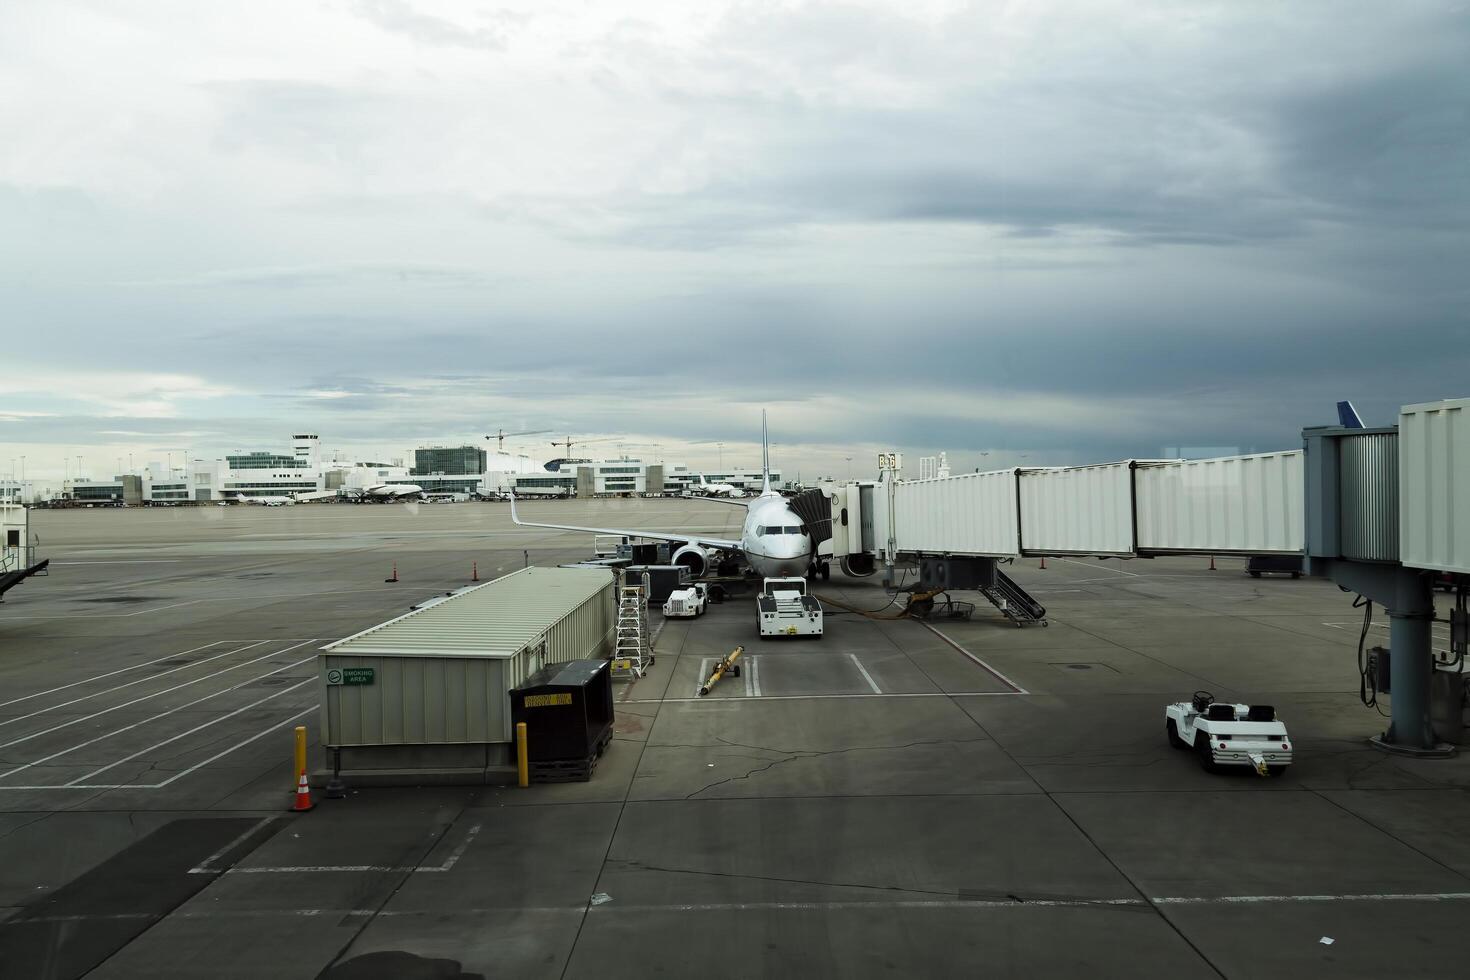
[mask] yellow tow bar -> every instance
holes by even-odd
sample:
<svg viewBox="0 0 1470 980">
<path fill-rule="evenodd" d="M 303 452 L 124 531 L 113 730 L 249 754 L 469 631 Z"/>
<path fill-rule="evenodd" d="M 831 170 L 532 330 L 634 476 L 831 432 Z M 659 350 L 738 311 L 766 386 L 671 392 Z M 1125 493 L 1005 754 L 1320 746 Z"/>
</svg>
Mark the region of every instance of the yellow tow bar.
<svg viewBox="0 0 1470 980">
<path fill-rule="evenodd" d="M 734 676 L 739 676 L 740 668 L 734 663 L 743 651 L 743 646 L 737 646 L 730 654 L 720 660 L 710 676 L 699 689 L 699 696 L 706 696 L 714 686 L 727 672 Z"/>
<path fill-rule="evenodd" d="M 1252 765 L 1259 776 L 1265 777 L 1269 776 L 1269 770 L 1263 756 L 1257 753 L 1249 753 L 1249 757 Z"/>
</svg>

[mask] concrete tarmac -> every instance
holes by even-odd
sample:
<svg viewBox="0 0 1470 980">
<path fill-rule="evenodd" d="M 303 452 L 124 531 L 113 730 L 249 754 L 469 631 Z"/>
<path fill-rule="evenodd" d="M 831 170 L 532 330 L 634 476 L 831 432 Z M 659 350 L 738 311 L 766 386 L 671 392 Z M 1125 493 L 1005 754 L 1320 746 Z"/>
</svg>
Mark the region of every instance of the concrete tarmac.
<svg viewBox="0 0 1470 980">
<path fill-rule="evenodd" d="M 1460 924 L 1470 910 L 1469 761 L 1386 757 L 1365 744 L 1387 722 L 1360 702 L 1354 661 L 1361 616 L 1330 582 L 1244 576 L 1240 561 L 1177 558 L 1148 561 L 1019 560 L 1010 572 L 1050 609 L 1050 627 L 1016 629 L 981 598 L 970 621 L 878 620 L 829 607 L 823 640 L 757 642 L 752 599 L 736 598 L 699 619 L 663 623 L 656 666 L 637 683 L 619 685 L 616 737 L 590 782 L 541 786 L 366 789 L 289 814 L 291 727 L 317 728 L 314 652 L 323 644 L 399 615 L 415 602 L 482 577 L 585 557 L 590 536 L 513 527 L 505 504 L 41 511 L 32 520 L 53 572 L 14 589 L 0 608 L 0 978 L 387 978 L 708 976 L 1464 977 Z M 1197 691 L 1274 706 L 1291 731 L 1298 761 L 1280 778 L 1208 773 L 1164 740 L 1164 705 Z M 721 503 L 635 500 L 525 503 L 525 513 L 573 523 L 737 533 L 742 511 Z M 882 616 L 898 609 L 875 579 L 834 579 L 817 590 Z M 696 689 L 714 661 L 743 643 L 743 670 L 700 699 Z"/>
</svg>

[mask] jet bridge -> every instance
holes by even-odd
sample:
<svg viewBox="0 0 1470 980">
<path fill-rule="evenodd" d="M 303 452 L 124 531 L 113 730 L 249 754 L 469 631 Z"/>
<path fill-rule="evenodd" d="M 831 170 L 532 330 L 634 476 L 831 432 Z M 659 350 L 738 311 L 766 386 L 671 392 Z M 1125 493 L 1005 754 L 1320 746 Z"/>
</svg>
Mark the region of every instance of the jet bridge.
<svg viewBox="0 0 1470 980">
<path fill-rule="evenodd" d="M 907 481 L 891 470 L 877 483 L 850 485 L 833 494 L 833 557 L 869 552 L 883 562 L 910 561 L 930 554 L 992 557 L 1093 555 L 1130 558 L 1174 554 L 1301 554 L 1304 549 L 1303 450 L 1199 460 L 1137 460 L 1063 468 L 1018 468 Z M 870 522 L 871 536 L 862 532 Z"/>
<path fill-rule="evenodd" d="M 1470 398 L 1403 407 L 1398 426 L 1375 430 L 1353 425 L 1303 430 L 1304 449 L 1197 460 L 1130 460 L 1086 466 L 1011 469 L 904 480 L 897 454 L 880 455 L 880 480 L 824 487 L 830 502 L 831 536 L 820 552 L 852 569 L 915 563 L 942 587 L 946 575 L 979 577 L 994 585 L 993 562 L 1014 557 L 1083 556 L 1142 558 L 1166 555 L 1270 555 L 1300 557 L 1306 573 L 1325 576 L 1388 610 L 1391 621 L 1392 724 L 1374 743 L 1390 751 L 1429 755 L 1446 752 L 1430 723 L 1429 694 L 1436 670 L 1463 671 L 1470 641 L 1470 522 L 1462 518 L 1470 509 Z M 1435 574 L 1457 592 L 1449 623 L 1453 649 L 1449 662 L 1435 663 L 1430 642 Z"/>
<path fill-rule="evenodd" d="M 0 505 L 0 602 L 6 592 L 32 576 L 46 574 L 50 559 L 37 559 L 34 541 L 28 530 L 28 512 L 24 506 L 6 503 Z"/>
</svg>

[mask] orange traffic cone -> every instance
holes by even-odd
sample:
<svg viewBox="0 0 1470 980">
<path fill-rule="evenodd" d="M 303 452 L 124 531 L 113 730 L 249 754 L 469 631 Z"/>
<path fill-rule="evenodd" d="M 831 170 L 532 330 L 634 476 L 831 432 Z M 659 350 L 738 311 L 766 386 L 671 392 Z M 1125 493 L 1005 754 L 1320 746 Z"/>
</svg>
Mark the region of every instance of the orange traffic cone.
<svg viewBox="0 0 1470 980">
<path fill-rule="evenodd" d="M 478 574 L 477 562 L 472 562 L 472 577 L 471 581 L 475 581 L 476 582 L 480 580 Z"/>
<path fill-rule="evenodd" d="M 384 580 L 385 582 L 394 583 L 400 581 L 396 569 L 396 561 L 394 561 L 392 565 L 392 572 L 390 577 Z"/>
<path fill-rule="evenodd" d="M 292 812 L 304 812 L 313 809 L 314 805 L 312 800 L 306 771 L 302 769 L 300 773 L 297 787 L 292 808 Z"/>
<path fill-rule="evenodd" d="M 1045 570 L 1047 566 L 1046 565 L 1046 560 L 1044 556 L 1040 559 L 1040 566 L 1039 566 L 1041 570 Z"/>
<path fill-rule="evenodd" d="M 1216 567 L 1215 558 L 1212 554 L 1210 557 L 1209 570 L 1213 571 L 1217 570 Z"/>
</svg>

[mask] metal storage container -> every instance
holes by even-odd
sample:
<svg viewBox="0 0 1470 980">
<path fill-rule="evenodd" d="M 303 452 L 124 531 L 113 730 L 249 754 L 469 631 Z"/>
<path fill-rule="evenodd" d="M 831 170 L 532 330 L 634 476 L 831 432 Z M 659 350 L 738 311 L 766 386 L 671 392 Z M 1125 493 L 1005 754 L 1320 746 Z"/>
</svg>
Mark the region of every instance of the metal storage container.
<svg viewBox="0 0 1470 980">
<path fill-rule="evenodd" d="M 1300 553 L 1304 547 L 1303 451 L 1293 451 L 1196 460 L 1138 463 L 1134 475 L 1135 508 L 1139 551 L 1233 554 Z"/>
<path fill-rule="evenodd" d="M 329 763 L 350 772 L 393 770 L 404 776 L 469 777 L 513 773 L 508 692 L 545 665 L 604 657 L 610 650 L 615 618 L 614 572 L 602 569 L 530 567 L 505 576 L 323 647 L 319 660 L 323 734 Z"/>
<path fill-rule="evenodd" d="M 1399 415 L 1399 507 L 1400 561 L 1412 567 L 1470 574 L 1470 398 L 1404 406 Z"/>
<path fill-rule="evenodd" d="M 1066 468 L 1021 470 L 1018 477 L 1022 534 L 1019 546 L 1024 553 L 1055 553 L 1131 555 L 1135 549 L 1133 520 L 1132 461 Z"/>
<path fill-rule="evenodd" d="M 983 472 L 897 483 L 894 489 L 894 518 L 897 550 L 901 553 L 923 553 L 1006 557 L 1019 553 L 1019 527 L 1015 469 Z"/>
</svg>

